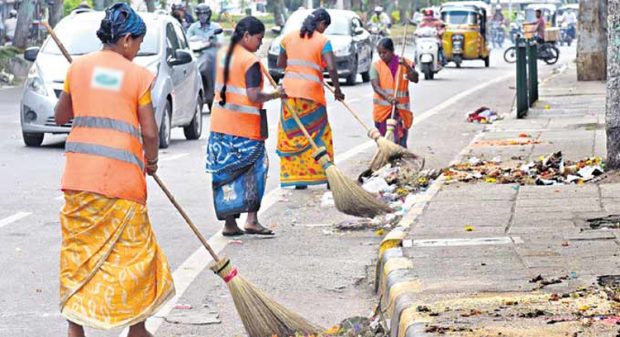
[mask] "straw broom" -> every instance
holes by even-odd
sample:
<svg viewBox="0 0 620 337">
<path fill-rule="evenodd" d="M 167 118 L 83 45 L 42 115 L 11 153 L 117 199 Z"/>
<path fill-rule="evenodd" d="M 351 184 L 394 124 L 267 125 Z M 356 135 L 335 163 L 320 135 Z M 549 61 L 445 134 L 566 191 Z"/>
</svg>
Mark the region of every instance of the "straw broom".
<svg viewBox="0 0 620 337">
<path fill-rule="evenodd" d="M 220 258 L 213 250 L 207 241 L 164 184 L 157 174 L 151 175 L 184 219 L 214 260 L 208 267 L 226 282 L 238 313 L 249 336 L 254 337 L 267 337 L 275 335 L 281 337 L 293 336 L 297 333 L 311 334 L 320 332 L 324 330 L 284 307 L 270 298 L 262 291 L 239 275 L 237 268 L 233 266 L 228 258 L 224 257 Z"/>
<path fill-rule="evenodd" d="M 381 214 L 393 212 L 388 206 L 377 200 L 375 196 L 362 188 L 354 181 L 349 178 L 332 163 L 326 149 L 317 145 L 302 123 L 294 109 L 284 99 L 282 102 L 287 108 L 298 126 L 308 140 L 314 150 L 313 158 L 324 168 L 333 195 L 336 208 L 343 213 L 359 217 L 367 217 L 371 218 Z M 276 83 L 270 75 L 263 67 L 261 67 L 263 72 L 274 88 L 278 87 Z"/>
<path fill-rule="evenodd" d="M 367 132 L 368 137 L 374 140 L 378 147 L 377 151 L 372 160 L 369 169 L 373 172 L 378 170 L 387 164 L 391 160 L 404 157 L 414 159 L 421 159 L 420 171 L 424 165 L 424 159 L 410 152 L 405 148 L 382 136 L 380 134 L 379 130 L 375 128 L 370 128 L 370 126 L 363 121 L 359 114 L 357 114 L 346 102 L 342 101 L 341 102 L 345 107 L 363 127 Z M 335 90 L 325 82 L 324 85 L 331 93 L 335 94 Z"/>
<path fill-rule="evenodd" d="M 293 336 L 297 333 L 313 334 L 323 331 L 324 329 L 310 322 L 271 299 L 262 291 L 239 275 L 236 267 L 232 266 L 230 261 L 227 257 L 220 258 L 215 252 L 204 237 L 167 188 L 157 174 L 151 175 L 171 202 L 176 208 L 214 260 L 208 267 L 226 282 L 238 313 L 247 332 L 250 337 L 266 337 L 275 335 L 281 337 Z M 72 63 L 72 58 L 56 35 L 52 28 L 46 22 L 44 24 L 52 38 L 68 61 Z"/>
<path fill-rule="evenodd" d="M 392 110 L 390 118 L 386 121 L 387 128 L 385 136 L 388 140 L 394 141 L 394 134 L 395 126 L 397 125 L 397 121 L 395 120 L 395 116 L 397 104 L 392 104 Z M 404 66 L 400 65 L 399 66 L 396 73 L 394 87 L 394 97 L 395 97 L 400 84 L 401 78 L 401 71 Z M 407 34 L 407 30 L 409 25 L 406 21 L 405 28 L 403 34 L 403 44 L 402 48 L 401 57 L 403 57 L 406 50 Z"/>
</svg>

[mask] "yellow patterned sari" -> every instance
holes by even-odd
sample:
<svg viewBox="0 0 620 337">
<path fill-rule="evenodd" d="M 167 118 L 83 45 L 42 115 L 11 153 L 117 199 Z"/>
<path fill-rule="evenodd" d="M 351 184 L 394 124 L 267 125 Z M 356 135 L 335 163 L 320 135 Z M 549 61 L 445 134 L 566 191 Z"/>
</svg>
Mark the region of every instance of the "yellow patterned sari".
<svg viewBox="0 0 620 337">
<path fill-rule="evenodd" d="M 146 206 L 132 201 L 109 198 L 93 193 L 83 192 L 65 192 L 65 204 L 61 212 L 62 240 L 60 259 L 60 306 L 62 314 L 69 320 L 78 324 L 99 329 L 109 329 L 130 326 L 143 321 L 158 310 L 164 303 L 174 295 L 174 286 L 167 260 L 157 243 L 149 221 Z"/>
</svg>

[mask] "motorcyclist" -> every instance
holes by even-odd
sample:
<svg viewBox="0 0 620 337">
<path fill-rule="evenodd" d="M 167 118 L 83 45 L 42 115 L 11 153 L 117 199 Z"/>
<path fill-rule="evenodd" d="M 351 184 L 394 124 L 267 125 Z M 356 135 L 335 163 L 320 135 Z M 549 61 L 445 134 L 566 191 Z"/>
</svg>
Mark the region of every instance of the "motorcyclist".
<svg viewBox="0 0 620 337">
<path fill-rule="evenodd" d="M 17 20 L 17 12 L 14 8 L 9 11 L 9 18 L 4 21 L 5 30 L 6 32 L 6 36 L 8 41 L 12 41 L 13 40 L 16 28 Z"/>
<path fill-rule="evenodd" d="M 369 20 L 370 26 L 374 26 L 378 27 L 380 32 L 384 33 L 384 35 L 389 35 L 389 29 L 391 26 L 391 21 L 388 15 L 383 11 L 383 7 L 377 5 L 374 9 L 374 13 Z"/>
<path fill-rule="evenodd" d="M 187 11 L 185 4 L 181 1 L 182 2 L 173 3 L 171 7 L 172 16 L 176 18 L 182 26 L 186 30 L 190 25 L 194 23 L 194 18 Z"/>
<path fill-rule="evenodd" d="M 535 13 L 536 13 L 536 19 L 537 20 L 532 23 L 536 26 L 536 34 L 535 36 L 539 43 L 541 43 L 545 41 L 545 35 L 546 23 L 543 15 L 541 10 L 537 9 Z"/>
<path fill-rule="evenodd" d="M 494 47 L 497 45 L 501 46 L 503 40 L 502 36 L 505 34 L 504 27 L 505 22 L 505 18 L 502 12 L 502 6 L 498 4 L 495 9 L 494 14 L 491 20 L 492 24 L 491 26 L 493 29 L 493 43 Z M 501 34 L 500 39 L 496 41 L 495 35 L 496 33 Z"/>
<path fill-rule="evenodd" d="M 505 20 L 505 18 L 502 12 L 502 7 L 501 5 L 497 5 L 495 9 L 494 16 L 493 14 L 492 21 L 502 23 L 500 24 L 504 24 Z"/>
<path fill-rule="evenodd" d="M 198 21 L 191 24 L 187 30 L 186 35 L 188 39 L 192 39 L 192 37 L 197 37 L 207 39 L 210 41 L 208 42 L 216 43 L 218 42 L 216 33 L 214 34 L 217 29 L 221 29 L 221 26 L 217 23 L 211 22 L 212 12 L 211 8 L 205 3 L 201 3 L 196 6 L 195 13 Z"/>
<path fill-rule="evenodd" d="M 445 56 L 443 50 L 443 34 L 445 31 L 446 26 L 444 22 L 440 19 L 436 18 L 432 9 L 428 9 L 424 11 L 424 16 L 422 20 L 418 26 L 420 28 L 426 27 L 435 28 L 437 31 L 438 42 L 439 48 L 439 54 L 442 64 L 445 64 Z"/>
<path fill-rule="evenodd" d="M 576 31 L 577 19 L 575 12 L 571 10 L 565 10 L 561 15 L 559 19 L 560 23 L 567 28 L 567 31 L 572 39 L 575 39 L 576 35 Z"/>
</svg>

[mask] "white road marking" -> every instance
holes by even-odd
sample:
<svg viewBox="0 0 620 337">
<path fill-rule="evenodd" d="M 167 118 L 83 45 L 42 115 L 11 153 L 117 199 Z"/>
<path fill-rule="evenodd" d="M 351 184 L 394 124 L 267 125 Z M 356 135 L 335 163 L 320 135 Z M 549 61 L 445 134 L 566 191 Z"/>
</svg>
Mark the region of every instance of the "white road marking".
<svg viewBox="0 0 620 337">
<path fill-rule="evenodd" d="M 190 285 L 207 266 L 212 260 L 203 247 L 200 247 L 174 271 L 173 275 L 175 282 L 177 292 L 176 296 L 172 299 L 149 320 L 147 322 L 147 328 L 154 334 L 163 322 L 163 317 L 167 315 Z M 514 76 L 511 72 L 505 75 L 472 88 L 450 98 L 439 105 L 423 113 L 416 120 L 417 124 L 427 119 L 475 92 Z M 356 156 L 360 153 L 374 146 L 374 141 L 368 141 L 353 148 L 346 152 L 336 156 L 336 164 L 346 161 Z M 260 215 L 280 200 L 285 191 L 278 187 L 271 191 L 264 197 L 261 209 L 259 213 Z M 218 255 L 226 246 L 229 241 L 221 240 L 218 246 L 213 248 Z M 210 244 L 216 237 L 221 237 L 221 233 L 219 232 L 209 239 Z M 128 330 L 124 330 L 118 337 L 125 337 Z M 364 97 L 372 97 L 374 93 L 369 93 Z"/>
<path fill-rule="evenodd" d="M 182 158 L 189 155 L 189 153 L 178 153 L 180 154 L 162 155 L 162 158 L 161 156 L 160 161 L 170 161 Z"/>
<path fill-rule="evenodd" d="M 19 212 L 12 215 L 10 216 L 0 220 L 0 228 L 1 228 L 15 222 L 20 220 L 32 214 L 31 212 Z"/>
<path fill-rule="evenodd" d="M 515 237 L 513 242 L 513 238 L 509 237 L 488 237 L 486 238 L 468 238 L 446 239 L 441 239 L 413 240 L 410 244 L 414 247 L 438 247 L 461 246 L 495 245 L 499 245 L 512 244 L 518 242 L 522 242 L 519 237 Z"/>
<path fill-rule="evenodd" d="M 354 103 L 360 101 L 360 98 L 351 98 L 353 99 L 349 99 L 348 98 L 347 103 Z"/>
</svg>

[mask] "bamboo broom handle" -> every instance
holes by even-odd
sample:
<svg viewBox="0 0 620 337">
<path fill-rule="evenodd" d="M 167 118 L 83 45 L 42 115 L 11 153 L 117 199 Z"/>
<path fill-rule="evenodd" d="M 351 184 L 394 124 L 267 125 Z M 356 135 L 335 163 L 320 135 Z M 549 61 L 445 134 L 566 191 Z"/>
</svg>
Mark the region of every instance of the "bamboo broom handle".
<svg viewBox="0 0 620 337">
<path fill-rule="evenodd" d="M 299 127 L 314 149 L 316 151 L 321 150 L 318 146 L 314 141 L 311 136 L 303 125 L 301 121 L 292 107 L 284 100 L 281 101 L 285 104 L 287 108 L 290 112 L 293 118 Z M 264 67 L 261 66 L 261 70 L 268 79 L 270 83 L 274 88 L 279 87 L 275 81 L 268 72 L 265 71 Z"/>
<path fill-rule="evenodd" d="M 399 87 L 401 78 L 401 71 L 403 67 L 403 66 L 399 64 L 396 74 L 394 86 L 394 97 L 396 97 L 397 91 Z M 408 25 L 408 21 L 405 25 L 405 27 L 403 35 L 403 43 L 402 50 L 400 56 L 400 57 L 404 57 L 404 54 L 406 50 L 407 35 Z M 392 119 L 395 117 L 396 105 L 395 103 L 392 107 L 391 117 Z"/>
<path fill-rule="evenodd" d="M 195 234 L 212 257 L 216 263 L 220 261 L 220 259 L 209 244 L 207 240 L 201 233 L 196 226 L 192 221 L 184 210 L 176 200 L 172 194 L 165 185 L 155 172 L 152 176 L 157 183 L 165 194 L 178 211 Z"/>
<path fill-rule="evenodd" d="M 61 52 L 70 64 L 71 62 L 72 64 L 72 58 L 56 34 L 53 29 L 49 24 L 50 23 L 43 21 L 45 22 L 41 22 L 46 29 L 59 48 Z"/>
<path fill-rule="evenodd" d="M 371 130 L 369 126 L 361 119 L 360 115 L 355 112 L 345 101 L 340 101 L 345 107 L 354 117 L 367 131 L 368 132 Z M 324 86 L 333 94 L 335 94 L 335 91 L 331 86 L 324 82 Z"/>
</svg>

